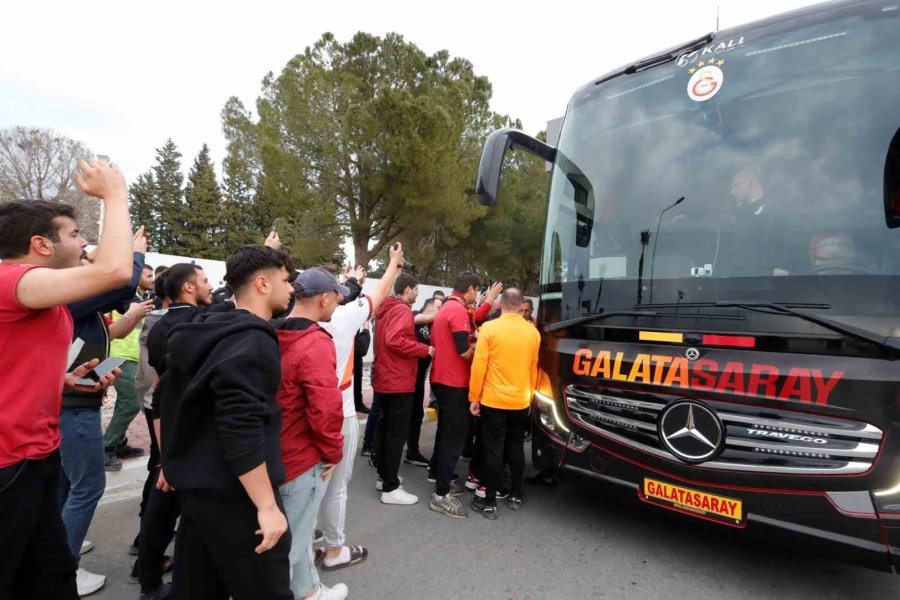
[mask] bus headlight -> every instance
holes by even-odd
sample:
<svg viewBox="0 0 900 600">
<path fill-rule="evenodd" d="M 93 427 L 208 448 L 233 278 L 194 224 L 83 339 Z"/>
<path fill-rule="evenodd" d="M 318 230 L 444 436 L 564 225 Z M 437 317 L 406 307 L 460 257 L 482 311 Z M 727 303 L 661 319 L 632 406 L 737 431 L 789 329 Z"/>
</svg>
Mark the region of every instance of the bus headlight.
<svg viewBox="0 0 900 600">
<path fill-rule="evenodd" d="M 569 430 L 560 418 L 553 398 L 548 396 L 541 392 L 537 391 L 534 396 L 535 400 L 535 407 L 540 424 L 548 430 L 554 433 L 560 438 L 564 439 L 568 438 Z"/>
</svg>

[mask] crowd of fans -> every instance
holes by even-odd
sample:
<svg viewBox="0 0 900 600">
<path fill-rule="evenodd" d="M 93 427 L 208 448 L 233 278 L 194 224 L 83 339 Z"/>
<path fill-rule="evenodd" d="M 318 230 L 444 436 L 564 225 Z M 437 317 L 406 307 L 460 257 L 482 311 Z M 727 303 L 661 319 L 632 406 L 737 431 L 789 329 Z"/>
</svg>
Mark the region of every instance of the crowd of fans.
<svg viewBox="0 0 900 600">
<path fill-rule="evenodd" d="M 346 543 L 348 489 L 361 432 L 358 412 L 369 413 L 361 454 L 376 468 L 375 487 L 385 505 L 414 505 L 420 499 L 403 488 L 400 462 L 424 467 L 435 486 L 429 509 L 456 520 L 469 515 L 460 498 L 467 488 L 475 492 L 469 505 L 489 519 L 498 518 L 497 500 L 505 497 L 509 510 L 521 509 L 525 438 L 531 394 L 537 382 L 538 332 L 532 321 L 533 308 L 520 290 L 493 283 L 482 293 L 483 281 L 474 272 L 460 274 L 449 296 L 439 291 L 414 313 L 419 282 L 402 268 L 405 253 L 399 243 L 390 248 L 390 261 L 375 291 L 362 295 L 366 272 L 361 266 L 342 273 L 329 264 L 297 272 L 274 231 L 263 245 L 241 246 L 226 261 L 227 294 L 215 294 L 202 268 L 190 262 L 154 269 L 143 261 L 149 243 L 141 227 L 132 234 L 124 179 L 116 166 L 80 162 L 79 187 L 104 203 L 102 235 L 95 251 L 87 255 L 72 208 L 52 202 L 28 201 L 0 203 L 0 428 L 0 599 L 74 599 L 102 589 L 106 577 L 79 568 L 79 557 L 92 546 L 84 539 L 105 486 L 105 472 L 123 468 L 121 460 L 145 453 L 129 445 L 125 432 L 139 411 L 146 416 L 151 442 L 132 575 L 140 584 L 140 599 L 344 599 L 349 592 L 345 584 L 323 585 L 317 571 L 336 571 L 366 561 L 369 549 Z M 418 441 L 427 400 L 438 412 L 437 434 L 430 459 L 423 454 Z M 362 360 L 374 342 L 372 410 L 362 404 Z M 115 409 L 104 433 L 99 408 L 110 385 L 116 389 Z M 470 462 L 463 481 L 455 472 L 461 455 Z M 435 398 L 426 398 L 428 375 Z M 174 537 L 174 556 L 165 554 Z M 172 583 L 162 580 L 173 569 Z"/>
</svg>

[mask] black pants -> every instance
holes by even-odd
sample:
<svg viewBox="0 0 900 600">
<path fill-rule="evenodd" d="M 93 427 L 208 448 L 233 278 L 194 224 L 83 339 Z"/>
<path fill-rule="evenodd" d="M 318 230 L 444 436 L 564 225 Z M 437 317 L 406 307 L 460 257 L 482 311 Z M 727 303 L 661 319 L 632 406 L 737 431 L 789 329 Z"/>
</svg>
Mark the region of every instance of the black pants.
<svg viewBox="0 0 900 600">
<path fill-rule="evenodd" d="M 381 413 L 381 406 L 380 393 L 373 391 L 373 399 L 370 412 L 367 416 L 363 442 L 363 449 L 367 449 L 372 450 L 375 446 L 375 440 L 378 429 L 378 424 Z M 371 376 L 374 380 L 374 368 L 371 369 Z"/>
<path fill-rule="evenodd" d="M 469 414 L 469 427 L 462 454 L 470 457 L 469 468 L 469 473 L 479 478 L 483 457 L 483 448 L 481 426 L 480 418 L 474 416 Z"/>
<path fill-rule="evenodd" d="M 364 354 L 356 352 L 354 354 L 353 377 L 353 388 L 355 408 L 358 411 L 365 407 L 363 400 L 362 386 L 363 380 L 363 362 Z"/>
<path fill-rule="evenodd" d="M 59 507 L 60 459 L 57 451 L 44 459 L 25 461 L 0 469 L 0 565 L 0 598 L 20 600 L 77 600 L 78 596 L 75 582 L 76 564 L 68 546 L 67 537 Z"/>
<path fill-rule="evenodd" d="M 429 367 L 431 363 L 431 357 L 419 359 L 416 383 L 409 425 L 409 430 L 406 444 L 407 446 L 407 455 L 420 454 L 419 443 L 422 423 L 424 416 L 424 402 L 426 378 Z"/>
<path fill-rule="evenodd" d="M 374 451 L 379 474 L 383 482 L 383 492 L 390 492 L 400 487 L 399 476 L 399 469 L 402 457 L 403 447 L 408 435 L 409 427 L 409 422 L 414 392 L 398 394 L 380 393 L 381 412 L 378 423 L 378 431 Z"/>
<path fill-rule="evenodd" d="M 150 446 L 150 453 L 147 466 L 148 475 L 143 488 L 139 512 L 139 518 L 142 518 L 145 510 L 150 498 L 151 491 L 155 486 L 158 468 L 157 468 L 160 463 L 160 453 L 158 443 L 153 426 L 153 418 L 151 409 L 144 408 L 143 410 L 148 426 L 151 445 Z M 134 545 L 138 545 L 137 538 Z"/>
<path fill-rule="evenodd" d="M 273 548 L 261 554 L 256 554 L 254 549 L 263 539 L 254 533 L 258 529 L 257 510 L 244 491 L 230 494 L 191 491 L 180 493 L 183 511 L 176 541 L 176 561 L 174 577 L 176 600 L 227 600 L 230 596 L 234 600 L 294 600 L 290 587 L 290 569 L 289 554 L 292 534 L 288 530 Z M 275 497 L 279 507 L 283 511 L 280 495 L 275 488 Z"/>
<path fill-rule="evenodd" d="M 181 511 L 178 495 L 175 491 L 163 492 L 155 488 L 158 477 L 160 456 L 158 443 L 152 424 L 152 412 L 145 408 L 145 415 L 150 425 L 151 446 L 148 467 L 149 474 L 144 487 L 145 498 L 141 504 L 141 526 L 138 542 L 139 551 L 134 570 L 138 575 L 143 593 L 156 590 L 162 583 L 165 552 L 174 535 L 176 523 Z"/>
<path fill-rule="evenodd" d="M 470 418 L 468 395 L 468 388 L 460 388 L 434 383 L 432 386 L 435 392 L 438 406 L 438 436 L 436 440 L 435 455 L 432 460 L 435 466 L 436 484 L 435 494 L 442 496 L 448 493 L 452 475 L 464 444 L 468 430 Z"/>
<path fill-rule="evenodd" d="M 480 469 L 480 482 L 485 486 L 487 502 L 494 502 L 505 462 L 509 465 L 511 477 L 510 483 L 512 495 L 520 496 L 525 464 L 524 449 L 524 434 L 529 422 L 529 409 L 513 410 L 493 408 L 481 405 L 480 432 L 483 448 L 483 458 Z"/>
</svg>

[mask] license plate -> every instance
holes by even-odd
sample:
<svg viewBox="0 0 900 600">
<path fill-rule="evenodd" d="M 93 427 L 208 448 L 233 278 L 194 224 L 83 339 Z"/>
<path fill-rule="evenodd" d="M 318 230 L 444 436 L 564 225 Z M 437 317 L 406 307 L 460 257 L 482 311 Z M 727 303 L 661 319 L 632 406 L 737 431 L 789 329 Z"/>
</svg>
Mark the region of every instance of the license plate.
<svg viewBox="0 0 900 600">
<path fill-rule="evenodd" d="M 717 495 L 645 477 L 641 496 L 642 500 L 687 514 L 734 526 L 743 526 L 744 520 L 743 508 L 740 500 Z"/>
</svg>

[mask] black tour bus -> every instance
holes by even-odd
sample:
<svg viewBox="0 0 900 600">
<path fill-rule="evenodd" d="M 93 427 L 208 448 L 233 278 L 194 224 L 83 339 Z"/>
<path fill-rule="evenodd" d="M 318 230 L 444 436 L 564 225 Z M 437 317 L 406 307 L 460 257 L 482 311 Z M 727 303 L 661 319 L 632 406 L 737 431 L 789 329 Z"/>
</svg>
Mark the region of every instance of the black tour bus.
<svg viewBox="0 0 900 600">
<path fill-rule="evenodd" d="M 640 501 L 732 527 L 774 531 L 803 545 L 825 544 L 840 559 L 890 571 L 900 566 L 900 1 L 829 2 L 703 37 L 610 72 L 578 89 L 569 103 L 556 148 L 515 130 L 494 131 L 485 144 L 476 185 L 482 204 L 497 202 L 504 154 L 510 147 L 536 154 L 552 165 L 541 274 L 539 320 L 543 334 L 540 382 L 534 398 L 534 455 L 546 465 L 591 476 L 633 491 Z"/>
</svg>

